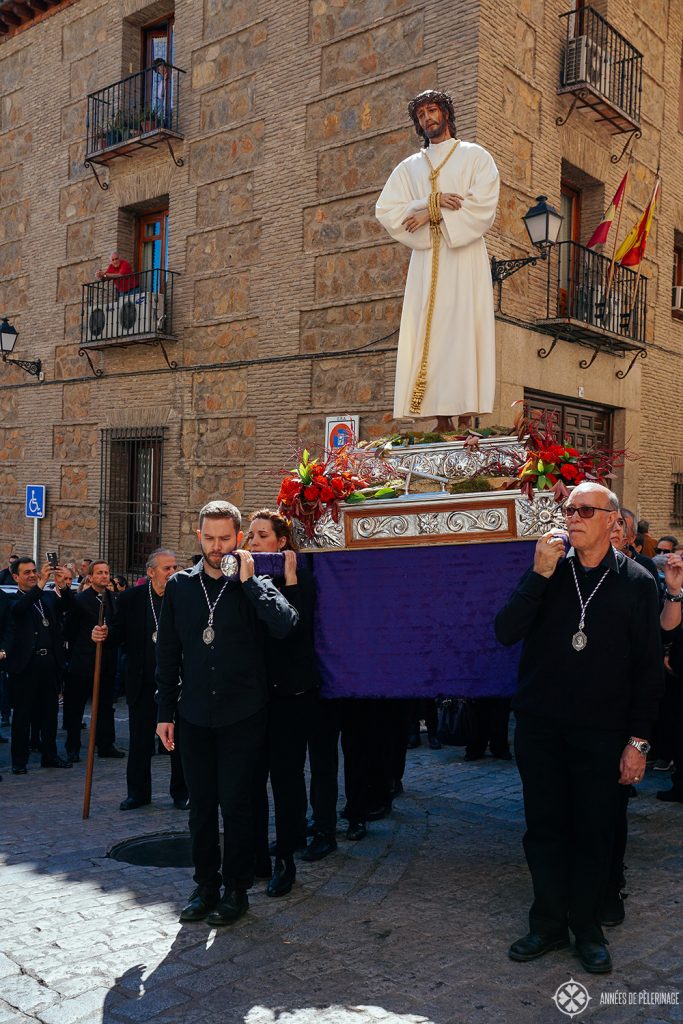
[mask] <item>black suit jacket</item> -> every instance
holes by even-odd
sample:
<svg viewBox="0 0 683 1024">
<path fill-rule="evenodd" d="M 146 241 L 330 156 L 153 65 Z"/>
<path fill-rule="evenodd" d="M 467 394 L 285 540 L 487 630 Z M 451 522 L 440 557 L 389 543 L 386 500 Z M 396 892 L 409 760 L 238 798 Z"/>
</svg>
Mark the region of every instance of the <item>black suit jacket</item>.
<svg viewBox="0 0 683 1024">
<path fill-rule="evenodd" d="M 151 633 L 154 628 L 154 622 L 150 622 L 148 585 L 138 585 L 130 588 L 122 592 L 117 599 L 115 624 L 116 634 L 126 654 L 125 677 L 125 689 L 127 704 L 134 705 L 146 688 L 153 693 L 155 689 L 154 671 L 145 670 L 148 663 L 147 655 L 147 645 L 152 644 Z"/>
<path fill-rule="evenodd" d="M 35 601 L 39 600 L 49 622 L 56 663 L 60 668 L 64 668 L 65 660 L 63 623 L 66 614 L 76 601 L 72 591 L 66 590 L 60 597 L 54 591 L 44 591 L 36 585 L 24 594 L 18 590 L 11 601 L 9 623 L 5 637 L 7 657 L 6 668 L 9 673 L 18 674 L 26 669 L 37 646 L 39 633 L 39 620 L 34 609 Z"/>
<path fill-rule="evenodd" d="M 69 612 L 65 627 L 66 637 L 69 643 L 69 672 L 75 675 L 92 677 L 94 672 L 96 646 L 91 637 L 92 629 L 98 624 L 99 618 L 100 602 L 97 594 L 91 587 L 75 595 L 73 608 Z M 103 646 L 102 671 L 111 674 L 115 673 L 117 640 L 115 621 L 115 600 L 113 594 L 107 590 L 103 595 L 105 606 L 105 622 L 109 630 L 109 634 Z"/>
</svg>

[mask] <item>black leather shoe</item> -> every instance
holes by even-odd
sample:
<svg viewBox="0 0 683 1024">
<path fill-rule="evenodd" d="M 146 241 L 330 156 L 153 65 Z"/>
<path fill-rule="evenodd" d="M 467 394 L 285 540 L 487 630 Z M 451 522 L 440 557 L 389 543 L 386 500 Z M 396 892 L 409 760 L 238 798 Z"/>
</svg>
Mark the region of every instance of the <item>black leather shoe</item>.
<svg viewBox="0 0 683 1024">
<path fill-rule="evenodd" d="M 599 942 L 585 941 L 578 941 L 577 939 L 575 952 L 585 970 L 591 973 L 608 973 L 612 971 L 612 959 L 605 945 Z"/>
<path fill-rule="evenodd" d="M 512 754 L 509 749 L 505 751 L 496 752 L 492 751 L 491 753 L 494 758 L 507 761 L 512 760 Z"/>
<path fill-rule="evenodd" d="M 314 862 L 322 859 L 337 850 L 337 841 L 333 836 L 329 836 L 324 833 L 317 833 L 313 838 L 306 850 L 302 855 L 301 860 L 308 862 Z"/>
<path fill-rule="evenodd" d="M 683 803 L 683 791 L 682 791 L 673 788 L 665 791 L 657 791 L 656 798 L 661 801 L 668 802 L 678 802 Z"/>
<path fill-rule="evenodd" d="M 407 749 L 415 749 L 421 746 L 421 738 L 417 735 L 413 735 L 408 738 L 407 743 Z"/>
<path fill-rule="evenodd" d="M 271 897 L 277 897 L 286 895 L 291 891 L 296 875 L 296 869 L 293 858 L 290 856 L 285 858 L 276 858 L 272 877 L 269 882 L 266 888 L 267 895 Z"/>
<path fill-rule="evenodd" d="M 552 951 L 561 949 L 569 946 L 569 936 L 549 936 L 531 932 L 512 944 L 509 949 L 508 954 L 511 959 L 521 962 L 531 961 Z"/>
<path fill-rule="evenodd" d="M 69 760 L 65 760 L 59 757 L 41 761 L 41 767 L 46 768 L 71 768 L 73 763 Z"/>
<path fill-rule="evenodd" d="M 81 759 L 80 756 L 80 752 L 76 751 L 72 751 L 66 750 L 66 757 L 72 764 L 79 763 Z"/>
<path fill-rule="evenodd" d="M 367 835 L 367 829 L 364 822 L 350 822 L 349 826 L 346 833 L 346 838 L 351 841 L 358 841 L 364 839 Z"/>
<path fill-rule="evenodd" d="M 477 761 L 483 759 L 485 755 L 483 753 L 479 754 L 470 753 L 466 753 L 462 759 L 466 762 L 472 762 Z"/>
<path fill-rule="evenodd" d="M 179 919 L 180 922 L 193 922 L 202 920 L 219 904 L 220 894 L 219 890 L 208 890 L 198 886 L 192 893 L 188 902 L 181 912 Z"/>
<path fill-rule="evenodd" d="M 428 743 L 429 747 L 433 750 L 438 750 L 442 749 L 442 744 L 436 736 L 428 736 Z"/>
<path fill-rule="evenodd" d="M 376 821 L 386 818 L 392 811 L 392 802 L 390 798 L 387 803 L 368 810 L 367 815 L 367 821 Z"/>
<path fill-rule="evenodd" d="M 190 807 L 190 802 L 188 797 L 184 798 L 180 798 L 173 801 L 173 807 L 178 810 L 188 811 Z"/>
<path fill-rule="evenodd" d="M 139 800 L 132 797 L 127 797 L 119 804 L 120 810 L 124 811 L 138 808 L 150 804 L 152 800 Z"/>
<path fill-rule="evenodd" d="M 12 774 L 17 775 L 27 775 L 27 768 L 24 766 L 12 766 Z"/>
<path fill-rule="evenodd" d="M 625 916 L 625 907 L 623 893 L 617 892 L 607 896 L 603 903 L 601 918 L 601 925 L 604 927 L 615 927 L 623 923 Z"/>
<path fill-rule="evenodd" d="M 126 756 L 125 752 L 120 750 L 113 745 L 109 747 L 98 751 L 98 756 L 102 758 L 123 758 Z"/>
<path fill-rule="evenodd" d="M 233 890 L 225 893 L 216 906 L 206 918 L 207 923 L 212 926 L 223 926 L 232 924 L 247 912 L 249 904 L 246 892 L 239 890 Z"/>
</svg>

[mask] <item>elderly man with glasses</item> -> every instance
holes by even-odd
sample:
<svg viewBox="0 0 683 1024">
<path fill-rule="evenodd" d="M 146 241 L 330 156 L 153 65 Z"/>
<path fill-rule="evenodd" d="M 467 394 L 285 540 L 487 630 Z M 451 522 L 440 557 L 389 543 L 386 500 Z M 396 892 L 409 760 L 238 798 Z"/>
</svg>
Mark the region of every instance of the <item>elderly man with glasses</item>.
<svg viewBox="0 0 683 1024">
<path fill-rule="evenodd" d="M 494 622 L 498 640 L 508 646 L 523 640 L 519 671 L 519 689 L 512 703 L 517 717 L 515 752 L 523 784 L 526 824 L 524 848 L 533 883 L 534 897 L 529 916 L 529 933 L 509 947 L 512 960 L 528 961 L 569 945 L 569 928 L 575 935 L 576 953 L 586 971 L 603 974 L 613 969 L 601 924 L 601 908 L 609 878 L 615 833 L 621 805 L 619 787 L 639 781 L 644 773 L 649 736 L 663 688 L 662 654 L 657 589 L 652 578 L 642 567 L 613 548 L 609 538 L 620 513 L 617 496 L 601 485 L 585 482 L 574 489 L 565 508 L 569 548 L 565 555 L 565 536 L 548 532 L 537 543 L 534 563 Z"/>
</svg>

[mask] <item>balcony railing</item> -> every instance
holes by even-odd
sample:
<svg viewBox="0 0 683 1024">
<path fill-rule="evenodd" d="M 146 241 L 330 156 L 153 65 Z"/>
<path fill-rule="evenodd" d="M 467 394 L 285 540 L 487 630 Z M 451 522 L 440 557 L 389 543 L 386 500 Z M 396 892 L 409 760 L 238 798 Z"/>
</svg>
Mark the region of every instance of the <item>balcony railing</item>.
<svg viewBox="0 0 683 1024">
<path fill-rule="evenodd" d="M 550 248 L 547 273 L 547 304 L 545 320 L 538 321 L 538 325 L 545 325 L 550 333 L 559 333 L 568 339 L 618 351 L 644 348 L 646 344 L 647 280 L 631 269 L 612 264 L 611 259 L 572 241 L 563 241 Z"/>
<path fill-rule="evenodd" d="M 642 85 L 642 54 L 601 15 L 591 7 L 578 7 L 561 15 L 566 21 L 566 39 L 563 57 L 561 83 L 557 93 L 573 93 L 580 107 L 588 107 L 597 115 L 596 119 L 608 122 L 614 134 L 633 131 L 639 129 Z"/>
<path fill-rule="evenodd" d="M 152 66 L 98 91 L 88 95 L 86 158 L 90 162 L 103 164 L 138 147 L 157 146 L 161 141 L 183 137 L 180 131 L 180 76 L 186 72 L 163 61 L 159 61 Z"/>
<path fill-rule="evenodd" d="M 82 289 L 81 340 L 82 347 L 96 349 L 173 337 L 173 300 L 175 273 L 170 271 L 150 270 L 118 278 L 112 278 L 84 284 Z"/>
</svg>

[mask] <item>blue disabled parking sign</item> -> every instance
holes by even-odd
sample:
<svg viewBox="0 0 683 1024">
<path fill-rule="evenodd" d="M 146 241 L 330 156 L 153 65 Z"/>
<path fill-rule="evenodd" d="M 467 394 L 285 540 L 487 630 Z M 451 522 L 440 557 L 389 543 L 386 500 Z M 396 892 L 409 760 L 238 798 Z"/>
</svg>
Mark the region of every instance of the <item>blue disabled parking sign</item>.
<svg viewBox="0 0 683 1024">
<path fill-rule="evenodd" d="M 36 519 L 45 517 L 45 485 L 30 484 L 26 486 L 26 506 L 25 513 L 26 517 Z"/>
</svg>

